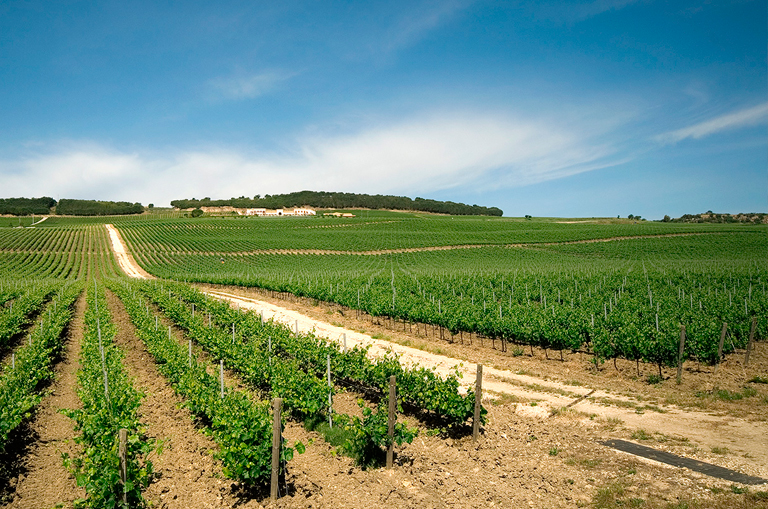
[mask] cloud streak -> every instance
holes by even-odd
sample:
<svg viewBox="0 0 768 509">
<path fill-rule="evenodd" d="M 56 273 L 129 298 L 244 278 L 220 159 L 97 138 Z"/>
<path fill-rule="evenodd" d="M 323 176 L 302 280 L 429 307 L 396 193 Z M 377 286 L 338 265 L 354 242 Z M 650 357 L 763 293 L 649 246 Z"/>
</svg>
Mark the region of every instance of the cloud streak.
<svg viewBox="0 0 768 509">
<path fill-rule="evenodd" d="M 293 74 L 281 71 L 270 70 L 249 75 L 239 76 L 218 77 L 213 79 L 208 82 L 209 86 L 215 91 L 217 95 L 226 99 L 235 100 L 253 99 L 271 92 L 281 83 L 292 77 Z"/>
<path fill-rule="evenodd" d="M 595 0 L 584 2 L 547 2 L 545 3 L 537 2 L 532 3 L 541 16 L 557 22 L 571 24 L 583 21 L 611 11 L 618 11 L 641 1 L 642 0 Z"/>
<path fill-rule="evenodd" d="M 283 153 L 256 153 L 228 148 L 197 150 L 179 150 L 169 156 L 138 152 L 127 153 L 94 145 L 71 146 L 10 161 L 0 161 L 0 177 L 4 181 L 3 194 L 21 196 L 46 194 L 54 197 L 89 198 L 151 202 L 161 205 L 182 197 L 221 197 L 288 192 L 303 189 L 420 195 L 455 188 L 477 191 L 518 187 L 577 174 L 613 164 L 614 148 L 594 141 L 600 132 L 588 134 L 582 129 L 570 129 L 528 120 L 484 113 L 446 113 L 420 116 L 389 125 L 363 129 L 351 134 L 306 136 L 297 138 L 291 151 Z"/>
<path fill-rule="evenodd" d="M 456 13 L 466 8 L 472 2 L 464 0 L 444 0 L 434 3 L 429 3 L 414 7 L 412 12 L 406 14 L 391 28 L 385 39 L 384 48 L 385 52 L 392 52 L 410 46 L 422 38 L 429 32 L 443 24 Z"/>
<path fill-rule="evenodd" d="M 688 138 L 698 139 L 724 131 L 756 125 L 768 122 L 768 102 L 753 107 L 722 115 L 706 121 L 701 122 L 685 128 L 665 133 L 656 137 L 657 141 L 667 144 L 674 144 Z"/>
</svg>

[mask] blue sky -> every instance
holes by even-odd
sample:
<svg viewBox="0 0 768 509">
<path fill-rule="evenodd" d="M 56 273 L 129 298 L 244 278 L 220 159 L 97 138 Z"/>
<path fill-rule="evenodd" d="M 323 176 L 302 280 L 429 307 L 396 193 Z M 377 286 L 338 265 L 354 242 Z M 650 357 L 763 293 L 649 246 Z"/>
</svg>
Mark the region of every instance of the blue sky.
<svg viewBox="0 0 768 509">
<path fill-rule="evenodd" d="M 11 1 L 0 3 L 0 197 L 27 196 L 124 200 L 167 205 L 174 198 L 252 196 L 307 189 L 416 196 L 498 206 L 511 216 L 610 216 L 634 214 L 650 218 L 700 212 L 768 211 L 768 8 L 765 1 L 702 1 L 602 0 L 579 2 L 539 1 L 410 1 L 402 2 L 181 2 Z"/>
</svg>

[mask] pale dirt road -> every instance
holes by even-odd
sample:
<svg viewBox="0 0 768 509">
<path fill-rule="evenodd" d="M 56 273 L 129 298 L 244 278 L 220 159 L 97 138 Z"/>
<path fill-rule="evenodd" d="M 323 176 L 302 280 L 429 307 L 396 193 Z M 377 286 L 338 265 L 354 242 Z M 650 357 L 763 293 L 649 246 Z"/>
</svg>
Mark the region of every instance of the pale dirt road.
<svg viewBox="0 0 768 509">
<path fill-rule="evenodd" d="M 105 224 L 109 234 L 111 246 L 120 267 L 129 277 L 141 279 L 153 279 L 155 278 L 142 269 L 136 262 L 132 256 L 128 251 L 117 229 L 111 224 Z"/>
<path fill-rule="evenodd" d="M 516 413 L 543 419 L 548 418 L 552 410 L 564 407 L 580 397 L 590 395 L 570 408 L 586 414 L 583 420 L 588 420 L 591 413 L 602 419 L 620 419 L 627 427 L 679 437 L 687 438 L 705 448 L 724 447 L 742 456 L 747 453 L 752 458 L 745 458 L 762 477 L 768 476 L 768 424 L 712 415 L 669 407 L 664 407 L 665 413 L 650 411 L 640 414 L 633 409 L 596 403 L 597 399 L 630 400 L 602 390 L 588 387 L 576 387 L 489 367 L 483 367 L 483 389 L 493 395 L 508 394 L 537 402 L 536 407 L 522 402 L 516 405 Z M 265 320 L 273 319 L 301 332 L 314 334 L 342 344 L 345 335 L 349 349 L 356 345 L 369 346 L 369 356 L 375 358 L 391 351 L 399 355 L 402 364 L 430 367 L 445 377 L 456 368 L 462 374 L 461 383 L 465 389 L 475 384 L 477 366 L 462 364 L 462 360 L 432 353 L 374 338 L 368 335 L 312 319 L 300 313 L 263 301 L 220 291 L 207 291 L 209 295 L 232 303 L 237 307 L 262 313 Z M 547 388 L 539 392 L 519 385 L 521 384 L 536 385 Z M 546 390 L 566 391 L 568 395 L 555 394 Z"/>
<path fill-rule="evenodd" d="M 596 399 L 609 398 L 615 401 L 625 399 L 598 388 L 570 408 L 585 414 L 584 421 L 590 421 L 590 415 L 606 420 L 617 419 L 628 427 L 687 439 L 703 449 L 727 447 L 733 454 L 719 462 L 723 466 L 761 477 L 768 478 L 768 423 L 749 421 L 740 418 L 718 416 L 666 406 L 663 413 L 648 411 L 639 415 L 634 409 L 596 403 Z M 341 344 L 345 335 L 348 348 L 358 344 L 370 346 L 369 355 L 375 357 L 390 351 L 399 355 L 403 365 L 418 365 L 434 369 L 444 376 L 456 369 L 462 374 L 462 384 L 465 389 L 475 383 L 476 365 L 463 365 L 462 360 L 436 354 L 373 338 L 368 335 L 326 323 L 274 304 L 221 291 L 208 291 L 212 297 L 228 301 L 237 307 L 262 313 L 265 319 L 273 319 L 301 332 L 310 332 Z M 535 407 L 526 402 L 514 405 L 516 413 L 540 419 L 548 418 L 552 410 L 562 408 L 593 391 L 591 387 L 574 387 L 547 380 L 517 374 L 512 371 L 483 367 L 484 400 L 507 393 L 536 403 Z M 112 225 L 107 225 L 115 252 L 123 269 L 131 277 L 144 279 L 153 278 L 140 268 L 127 251 L 119 235 Z M 546 389 L 538 391 L 519 384 L 536 384 Z"/>
</svg>

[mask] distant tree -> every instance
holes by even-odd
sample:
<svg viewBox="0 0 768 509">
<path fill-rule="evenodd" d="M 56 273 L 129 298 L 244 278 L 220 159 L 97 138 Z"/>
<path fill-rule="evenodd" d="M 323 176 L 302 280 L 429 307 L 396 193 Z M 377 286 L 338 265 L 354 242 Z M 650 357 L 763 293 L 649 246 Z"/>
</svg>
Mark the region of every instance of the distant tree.
<svg viewBox="0 0 768 509">
<path fill-rule="evenodd" d="M 56 213 L 60 215 L 91 216 L 138 214 L 144 213 L 144 207 L 139 203 L 87 200 L 69 199 L 60 199 L 56 207 Z"/>
<path fill-rule="evenodd" d="M 40 198 L 10 198 L 4 199 L 0 198 L 0 214 L 21 215 L 39 214 L 41 215 L 50 213 L 50 208 L 56 205 L 56 201 L 49 197 L 42 197 Z"/>
<path fill-rule="evenodd" d="M 149 205 L 148 203 L 148 208 L 151 209 L 155 208 L 154 207 L 154 204 L 150 203 Z"/>
<path fill-rule="evenodd" d="M 665 215 L 663 219 L 662 218 L 662 222 L 670 222 L 671 220 L 671 219 L 669 215 Z"/>
<path fill-rule="evenodd" d="M 532 216 L 530 215 L 525 215 L 525 217 L 524 215 L 525 219 L 530 220 L 532 219 Z"/>
<path fill-rule="evenodd" d="M 194 208 L 196 209 L 192 210 L 191 215 L 193 217 L 199 217 L 203 215 L 203 210 L 199 208 Z"/>
<path fill-rule="evenodd" d="M 628 219 L 632 220 L 632 218 L 633 220 L 635 216 L 631 214 L 629 214 L 628 217 Z"/>
</svg>

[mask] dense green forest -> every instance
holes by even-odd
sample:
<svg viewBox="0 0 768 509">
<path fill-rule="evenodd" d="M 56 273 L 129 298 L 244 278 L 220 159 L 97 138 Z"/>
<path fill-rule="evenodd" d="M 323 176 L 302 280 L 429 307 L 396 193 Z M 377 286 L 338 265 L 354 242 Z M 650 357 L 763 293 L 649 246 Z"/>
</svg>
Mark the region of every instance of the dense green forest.
<svg viewBox="0 0 768 509">
<path fill-rule="evenodd" d="M 87 200 L 61 199 L 58 203 L 56 209 L 57 214 L 64 215 L 92 216 L 111 215 L 140 214 L 144 212 L 144 207 L 139 203 L 120 202 Z"/>
<path fill-rule="evenodd" d="M 307 206 L 319 208 L 338 209 L 358 208 L 379 209 L 410 210 L 457 215 L 476 215 L 503 216 L 503 211 L 496 207 L 489 207 L 444 201 L 431 200 L 418 197 L 414 199 L 408 197 L 387 195 L 374 195 L 350 193 L 303 191 L 286 194 L 268 195 L 263 196 L 257 195 L 252 198 L 244 197 L 221 200 L 211 200 L 210 198 L 173 200 L 170 205 L 182 209 L 196 208 L 206 206 L 213 207 L 230 206 L 238 208 L 277 208 Z"/>
<path fill-rule="evenodd" d="M 56 206 L 55 213 L 61 215 L 90 216 L 135 214 L 140 214 L 144 212 L 144 208 L 141 203 L 118 202 L 90 200 L 62 199 L 58 202 L 51 197 L 27 198 L 0 198 L 0 214 L 6 214 L 20 216 L 33 215 L 46 215 L 51 214 L 51 209 Z"/>
<path fill-rule="evenodd" d="M 25 215 L 37 214 L 41 215 L 50 213 L 50 208 L 54 206 L 56 202 L 53 198 L 47 197 L 42 197 L 38 198 L 0 198 L 0 214 Z"/>
</svg>

